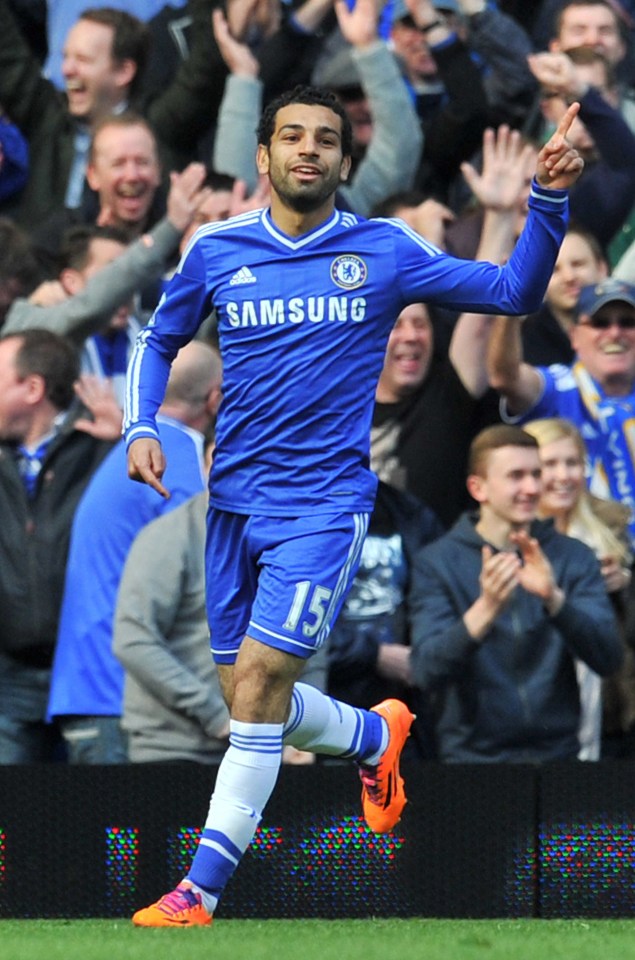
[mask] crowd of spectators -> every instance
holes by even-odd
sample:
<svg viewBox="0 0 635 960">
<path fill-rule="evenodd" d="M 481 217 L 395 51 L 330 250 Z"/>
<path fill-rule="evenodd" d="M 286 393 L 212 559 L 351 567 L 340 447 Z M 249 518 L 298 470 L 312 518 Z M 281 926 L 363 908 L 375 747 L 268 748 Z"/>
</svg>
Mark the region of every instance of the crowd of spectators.
<svg viewBox="0 0 635 960">
<path fill-rule="evenodd" d="M 211 449 L 222 378 L 213 314 L 175 365 L 160 421 L 162 441 L 172 450 L 171 501 L 127 479 L 120 433 L 123 386 L 132 341 L 148 321 L 191 235 L 201 225 L 268 205 L 268 184 L 256 172 L 256 131 L 260 110 L 278 93 L 299 83 L 330 87 L 341 99 L 354 127 L 352 176 L 338 191 L 338 207 L 363 217 L 400 217 L 426 242 L 461 257 L 505 263 L 523 225 L 535 156 L 572 101 L 581 105 L 570 136 L 586 163 L 570 194 L 571 219 L 543 304 L 527 318 L 456 314 L 414 303 L 393 320 L 371 428 L 371 466 L 381 480 L 358 575 L 332 635 L 302 679 L 365 709 L 389 695 L 405 699 L 418 717 L 407 752 L 414 759 L 468 762 L 620 758 L 635 753 L 635 597 L 630 593 L 635 533 L 635 4 L 626 0 L 386 0 L 110 0 L 0 0 L 0 496 L 6 500 L 0 539 L 0 763 L 218 762 L 226 747 L 228 720 L 209 652 L 203 588 L 204 447 Z M 288 762 L 308 762 L 308 755 L 288 749 Z"/>
</svg>

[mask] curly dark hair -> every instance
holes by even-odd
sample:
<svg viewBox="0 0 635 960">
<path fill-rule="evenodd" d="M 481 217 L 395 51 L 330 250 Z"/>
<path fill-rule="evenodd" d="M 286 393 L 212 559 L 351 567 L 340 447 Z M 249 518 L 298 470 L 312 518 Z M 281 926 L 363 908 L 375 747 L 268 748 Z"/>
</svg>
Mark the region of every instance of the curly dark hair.
<svg viewBox="0 0 635 960">
<path fill-rule="evenodd" d="M 269 148 L 275 127 L 275 121 L 277 113 L 280 109 L 292 104 L 314 105 L 326 107 L 334 112 L 341 120 L 341 143 L 343 156 L 350 156 L 352 151 L 352 128 L 345 110 L 340 101 L 334 93 L 323 88 L 299 85 L 294 88 L 284 92 L 269 102 L 262 114 L 257 131 L 258 143 Z"/>
</svg>

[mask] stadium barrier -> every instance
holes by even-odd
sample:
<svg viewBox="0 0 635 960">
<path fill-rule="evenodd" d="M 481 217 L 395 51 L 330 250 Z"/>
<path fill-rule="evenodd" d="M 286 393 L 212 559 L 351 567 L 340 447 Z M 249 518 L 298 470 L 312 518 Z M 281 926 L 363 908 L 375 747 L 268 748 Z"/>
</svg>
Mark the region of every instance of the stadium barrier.
<svg viewBox="0 0 635 960">
<path fill-rule="evenodd" d="M 430 763 L 406 768 L 409 803 L 393 835 L 371 835 L 360 816 L 359 787 L 354 767 L 336 763 L 305 767 L 285 767 L 256 836 L 222 900 L 219 917 L 318 917 L 605 918 L 632 917 L 635 911 L 635 764 L 625 762 L 532 766 L 446 766 Z M 174 886 L 188 866 L 205 816 L 216 769 L 191 765 L 145 765 L 113 767 L 71 767 L 60 765 L 0 767 L 0 918 L 124 917 Z"/>
</svg>

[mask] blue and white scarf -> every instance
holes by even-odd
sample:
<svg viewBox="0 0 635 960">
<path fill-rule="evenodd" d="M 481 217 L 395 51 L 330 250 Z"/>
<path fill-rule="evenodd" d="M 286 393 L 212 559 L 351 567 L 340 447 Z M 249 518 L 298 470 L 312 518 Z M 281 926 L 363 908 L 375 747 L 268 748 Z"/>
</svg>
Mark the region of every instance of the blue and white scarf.
<svg viewBox="0 0 635 960">
<path fill-rule="evenodd" d="M 590 465 L 589 489 L 600 498 L 617 500 L 631 508 L 631 519 L 629 523 L 630 536 L 635 542 L 635 393 L 622 397 L 607 397 L 582 364 L 577 361 L 572 371 L 588 414 L 592 417 L 605 441 L 602 456 Z"/>
</svg>

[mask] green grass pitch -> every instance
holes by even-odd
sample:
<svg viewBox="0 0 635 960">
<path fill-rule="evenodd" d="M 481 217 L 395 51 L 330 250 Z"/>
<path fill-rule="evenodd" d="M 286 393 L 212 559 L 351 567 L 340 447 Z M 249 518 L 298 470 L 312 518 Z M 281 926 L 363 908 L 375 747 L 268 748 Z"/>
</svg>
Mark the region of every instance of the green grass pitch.
<svg viewBox="0 0 635 960">
<path fill-rule="evenodd" d="M 211 928 L 171 929 L 136 929 L 127 920 L 0 920 L 0 955 L 7 960 L 631 960 L 635 955 L 635 922 L 627 920 L 445 920 L 423 919 L 401 920 L 219 920 Z"/>
</svg>

